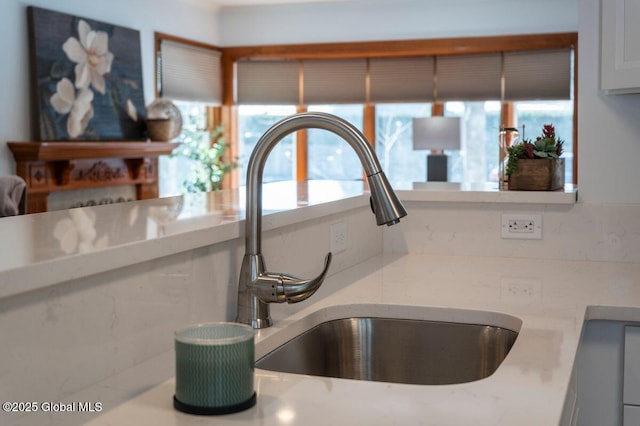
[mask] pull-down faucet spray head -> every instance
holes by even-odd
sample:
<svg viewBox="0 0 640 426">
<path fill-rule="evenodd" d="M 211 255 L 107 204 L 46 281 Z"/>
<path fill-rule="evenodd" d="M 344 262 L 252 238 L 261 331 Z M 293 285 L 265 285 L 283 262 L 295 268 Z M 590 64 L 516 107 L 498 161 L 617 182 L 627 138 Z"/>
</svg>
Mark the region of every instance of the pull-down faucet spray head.
<svg viewBox="0 0 640 426">
<path fill-rule="evenodd" d="M 391 226 L 400 222 L 400 219 L 408 214 L 392 189 L 384 173 L 380 172 L 372 176 L 367 176 L 368 181 L 371 193 L 371 200 L 370 198 L 371 207 L 376 217 L 376 221 L 377 225 L 384 225 Z"/>
</svg>

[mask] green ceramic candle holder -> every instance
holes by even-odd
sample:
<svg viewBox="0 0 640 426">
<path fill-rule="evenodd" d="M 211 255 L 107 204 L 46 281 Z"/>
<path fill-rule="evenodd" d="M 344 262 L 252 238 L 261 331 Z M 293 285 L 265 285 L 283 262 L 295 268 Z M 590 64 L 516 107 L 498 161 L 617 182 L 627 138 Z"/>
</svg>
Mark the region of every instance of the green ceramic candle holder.
<svg viewBox="0 0 640 426">
<path fill-rule="evenodd" d="M 227 414 L 244 410 L 256 404 L 256 395 L 254 389 L 254 331 L 251 327 L 237 323 L 205 323 L 190 326 L 175 332 L 176 378 L 176 386 L 174 400 L 174 406 L 177 410 L 193 414 L 208 415 Z"/>
</svg>

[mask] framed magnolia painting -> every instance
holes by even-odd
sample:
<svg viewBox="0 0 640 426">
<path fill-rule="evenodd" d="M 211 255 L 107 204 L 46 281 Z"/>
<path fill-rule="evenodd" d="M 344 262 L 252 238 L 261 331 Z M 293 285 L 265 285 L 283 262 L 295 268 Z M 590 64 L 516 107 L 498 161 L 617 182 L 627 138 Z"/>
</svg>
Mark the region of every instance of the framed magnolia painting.
<svg viewBox="0 0 640 426">
<path fill-rule="evenodd" d="M 145 108 L 142 79 L 140 36 L 137 30 L 35 7 L 27 7 L 30 55 L 33 137 L 39 141 L 72 140 L 145 140 Z"/>
</svg>

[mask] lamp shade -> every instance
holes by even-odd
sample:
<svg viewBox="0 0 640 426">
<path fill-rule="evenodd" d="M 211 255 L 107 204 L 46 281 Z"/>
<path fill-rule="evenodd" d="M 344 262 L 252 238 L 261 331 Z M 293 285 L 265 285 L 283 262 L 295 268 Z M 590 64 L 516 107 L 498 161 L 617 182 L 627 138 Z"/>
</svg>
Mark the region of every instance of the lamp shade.
<svg viewBox="0 0 640 426">
<path fill-rule="evenodd" d="M 461 119 L 458 117 L 439 117 L 413 118 L 412 124 L 413 130 L 413 150 L 451 150 L 460 149 L 461 143 Z"/>
</svg>

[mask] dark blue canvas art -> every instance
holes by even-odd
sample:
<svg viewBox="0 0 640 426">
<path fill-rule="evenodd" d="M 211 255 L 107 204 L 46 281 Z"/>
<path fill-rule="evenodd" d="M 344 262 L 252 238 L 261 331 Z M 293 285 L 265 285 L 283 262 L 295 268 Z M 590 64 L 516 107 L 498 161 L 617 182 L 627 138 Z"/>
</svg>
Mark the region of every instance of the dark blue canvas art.
<svg viewBox="0 0 640 426">
<path fill-rule="evenodd" d="M 140 40 L 139 31 L 124 27 L 35 7 L 28 7 L 28 18 L 34 139 L 41 141 L 70 140 L 141 140 L 145 138 L 145 105 L 143 91 Z"/>
</svg>

